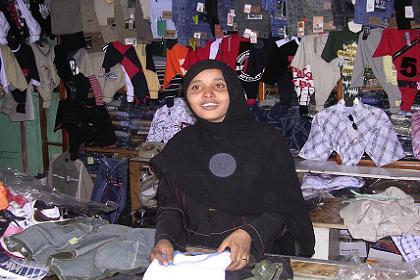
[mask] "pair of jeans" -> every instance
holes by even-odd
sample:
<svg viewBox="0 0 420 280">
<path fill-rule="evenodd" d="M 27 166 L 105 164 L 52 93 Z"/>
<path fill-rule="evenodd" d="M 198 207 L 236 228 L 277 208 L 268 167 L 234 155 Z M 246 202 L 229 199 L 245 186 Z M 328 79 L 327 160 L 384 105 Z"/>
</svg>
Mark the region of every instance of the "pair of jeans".
<svg viewBox="0 0 420 280">
<path fill-rule="evenodd" d="M 385 27 L 388 25 L 387 23 L 392 14 L 394 10 L 394 0 L 375 1 L 375 6 L 374 11 L 370 12 L 366 12 L 366 4 L 367 0 L 356 0 L 354 8 L 354 22 L 359 24 L 366 25 L 374 27 L 378 27 L 382 25 Z M 372 20 L 376 20 L 373 23 Z"/>
<path fill-rule="evenodd" d="M 286 3 L 287 8 L 288 30 L 290 35 L 297 35 L 297 25 L 298 21 L 303 21 L 306 17 L 304 35 L 313 34 L 313 16 L 323 16 L 324 28 L 325 29 L 328 22 L 333 20 L 333 16 L 332 9 L 326 4 L 330 3 L 330 5 L 332 0 L 291 0 Z"/>
<path fill-rule="evenodd" d="M 287 27 L 288 23 L 286 16 L 286 0 L 263 0 L 263 6 L 265 10 L 270 12 L 271 18 L 271 33 L 273 37 L 281 36 L 285 34 L 285 28 Z"/>
<path fill-rule="evenodd" d="M 124 210 L 127 204 L 128 190 L 128 160 L 126 159 L 121 160 L 115 159 L 109 159 L 103 158 L 98 171 L 93 188 L 92 195 L 90 200 L 106 204 L 109 203 L 118 205 L 116 211 L 106 214 L 105 217 L 110 223 L 116 223 L 120 215 Z"/>
<path fill-rule="evenodd" d="M 196 10 L 198 2 L 204 3 L 204 0 L 172 0 L 172 15 L 177 31 L 178 39 L 178 43 L 185 45 L 189 45 L 189 39 L 194 37 L 194 33 L 199 32 L 201 33 L 200 44 L 201 46 L 205 46 L 205 41 L 213 38 L 209 24 L 206 17 L 204 13 L 200 13 Z M 198 23 L 196 24 L 193 18 L 194 16 L 198 16 Z"/>
<path fill-rule="evenodd" d="M 8 237 L 5 242 L 9 248 L 18 250 L 25 249 L 29 258 L 48 265 L 51 270 L 57 274 L 60 279 L 100 279 L 118 272 L 144 271 L 149 265 L 148 256 L 154 245 L 155 229 L 131 228 L 126 226 L 109 224 L 105 220 L 89 218 L 76 218 L 54 223 L 40 223 L 27 228 L 24 232 Z"/>
</svg>

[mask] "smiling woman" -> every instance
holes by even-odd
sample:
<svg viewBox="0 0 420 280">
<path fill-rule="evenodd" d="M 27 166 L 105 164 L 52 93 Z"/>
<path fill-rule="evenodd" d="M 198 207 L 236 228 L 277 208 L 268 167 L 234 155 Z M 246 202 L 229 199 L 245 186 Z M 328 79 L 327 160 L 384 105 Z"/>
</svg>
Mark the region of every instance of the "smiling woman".
<svg viewBox="0 0 420 280">
<path fill-rule="evenodd" d="M 189 104 L 194 113 L 199 117 L 210 122 L 222 122 L 226 115 L 229 105 L 229 95 L 227 86 L 222 73 L 219 69 L 208 69 L 201 72 L 196 76 L 193 79 L 187 89 L 187 93 L 186 97 Z"/>
<path fill-rule="evenodd" d="M 231 260 L 228 270 L 238 270 L 249 264 L 251 254 L 258 259 L 266 253 L 277 253 L 310 257 L 313 253 L 314 237 L 312 225 L 303 201 L 294 166 L 287 144 L 280 134 L 273 126 L 257 122 L 247 106 L 243 88 L 235 72 L 222 62 L 211 60 L 197 62 L 184 77 L 185 96 L 188 104 L 196 116 L 197 122 L 193 125 L 185 128 L 175 135 L 166 145 L 163 151 L 152 159 L 151 163 L 160 178 L 158 193 L 158 204 L 155 247 L 149 256 L 166 265 L 172 262 L 174 249 L 185 250 L 185 245 L 202 246 L 213 248 L 220 252 L 229 248 Z"/>
</svg>

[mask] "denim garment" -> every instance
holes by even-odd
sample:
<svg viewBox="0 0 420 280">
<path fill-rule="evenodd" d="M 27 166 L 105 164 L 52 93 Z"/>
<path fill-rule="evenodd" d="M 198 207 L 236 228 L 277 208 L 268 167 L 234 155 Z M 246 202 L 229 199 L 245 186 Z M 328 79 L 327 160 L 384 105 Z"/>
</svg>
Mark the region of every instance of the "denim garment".
<svg viewBox="0 0 420 280">
<path fill-rule="evenodd" d="M 232 26 L 228 26 L 227 23 L 227 16 L 232 8 L 233 10 L 234 8 L 234 0 L 217 0 L 218 10 L 218 14 L 219 22 L 224 32 L 225 31 L 230 31 L 232 30 Z"/>
<path fill-rule="evenodd" d="M 374 27 L 380 27 L 383 23 L 385 28 L 387 26 L 387 22 L 391 16 L 392 12 L 393 12 L 394 0 L 375 1 L 375 10 L 372 12 L 366 12 L 366 4 L 367 0 L 356 0 L 354 8 L 354 22 L 360 24 L 366 25 Z M 380 3 L 384 3 L 384 7 L 376 7 L 376 2 Z"/>
<path fill-rule="evenodd" d="M 288 31 L 289 35 L 297 35 L 297 22 L 306 19 L 308 20 L 305 23 L 305 35 L 313 34 L 313 16 L 323 16 L 324 30 L 328 27 L 328 23 L 333 20 L 333 15 L 332 10 L 330 5 L 332 0 L 291 0 L 287 2 L 287 9 Z"/>
<path fill-rule="evenodd" d="M 311 123 L 309 119 L 300 116 L 299 111 L 299 107 L 286 107 L 278 103 L 271 107 L 259 107 L 258 104 L 251 107 L 251 111 L 253 111 L 258 121 L 269 123 L 278 129 L 286 139 L 288 143 L 289 149 L 295 149 L 300 150 L 303 146 L 308 138 L 311 128 Z"/>
<path fill-rule="evenodd" d="M 249 29 L 253 31 L 258 31 L 258 38 L 268 39 L 270 37 L 271 31 L 270 17 L 270 13 L 263 9 L 262 2 L 259 0 L 234 0 L 235 14 L 235 22 L 237 22 L 238 28 L 238 33 L 241 37 L 244 33 L 245 29 Z M 251 14 L 244 13 L 244 5 L 248 4 L 254 6 L 260 6 L 260 14 L 262 15 L 262 19 L 250 19 L 249 17 Z"/>
<path fill-rule="evenodd" d="M 194 37 L 194 32 L 201 32 L 200 45 L 204 46 L 206 41 L 213 38 L 209 24 L 204 13 L 197 12 L 196 8 L 198 2 L 204 3 L 204 0 L 173 0 L 172 3 L 172 14 L 175 25 L 177 30 L 178 38 L 178 43 L 184 45 L 189 45 L 189 39 Z M 199 17 L 198 24 L 195 24 L 193 18 L 196 14 Z"/>
<path fill-rule="evenodd" d="M 106 159 L 104 158 L 99 168 L 90 200 L 97 202 L 106 203 L 111 201 L 118 204 L 118 208 L 113 212 L 106 215 L 106 219 L 111 223 L 117 223 L 119 216 L 123 211 L 126 205 L 128 188 L 128 160 L 126 159 L 121 160 L 113 159 Z"/>
<path fill-rule="evenodd" d="M 81 160 L 85 166 L 88 171 L 89 174 L 96 174 L 99 170 L 100 163 L 102 162 L 101 159 L 105 157 L 110 158 L 114 157 L 112 153 L 107 153 L 87 152 L 83 151 L 79 152 L 79 160 Z"/>
<path fill-rule="evenodd" d="M 54 273 L 62 280 L 77 279 L 100 279 L 118 272 L 144 271 L 149 264 L 148 255 L 153 247 L 155 229 L 133 228 L 121 225 L 112 225 L 103 220 L 88 218 L 67 219 L 63 222 L 43 223 L 33 225 L 23 232 L 10 237 L 5 242 L 10 249 L 25 249 L 29 258 L 33 259 L 40 263 L 47 264 Z"/>
<path fill-rule="evenodd" d="M 349 20 L 349 19 L 354 17 L 354 5 L 353 5 L 351 0 L 332 0 L 331 7 L 332 5 L 332 11 L 333 15 L 334 25 L 338 30 L 346 25 Z"/>
<path fill-rule="evenodd" d="M 271 33 L 273 37 L 281 36 L 285 34 L 285 28 L 288 24 L 286 16 L 286 0 L 263 0 L 263 7 L 266 11 L 270 12 L 271 20 Z"/>
</svg>

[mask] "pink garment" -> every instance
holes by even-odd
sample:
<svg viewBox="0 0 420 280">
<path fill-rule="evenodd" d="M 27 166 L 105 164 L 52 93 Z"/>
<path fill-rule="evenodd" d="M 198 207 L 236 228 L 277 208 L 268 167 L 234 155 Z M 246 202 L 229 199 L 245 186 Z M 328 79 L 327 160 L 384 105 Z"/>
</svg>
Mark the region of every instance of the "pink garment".
<svg viewBox="0 0 420 280">
<path fill-rule="evenodd" d="M 420 111 L 415 113 L 412 116 L 411 132 L 412 142 L 413 154 L 416 159 L 420 159 Z"/>
</svg>

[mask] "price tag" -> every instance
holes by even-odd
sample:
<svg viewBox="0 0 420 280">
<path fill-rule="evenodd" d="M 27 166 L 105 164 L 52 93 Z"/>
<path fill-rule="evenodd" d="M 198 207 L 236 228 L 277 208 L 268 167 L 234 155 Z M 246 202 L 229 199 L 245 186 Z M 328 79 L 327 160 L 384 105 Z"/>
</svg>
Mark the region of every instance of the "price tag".
<svg viewBox="0 0 420 280">
<path fill-rule="evenodd" d="M 204 11 L 204 3 L 198 2 L 197 5 L 196 10 L 201 13 L 205 12 Z"/>
<path fill-rule="evenodd" d="M 90 165 L 94 164 L 94 158 L 92 157 L 88 157 L 87 160 L 88 165 Z"/>
<path fill-rule="evenodd" d="M 255 44 L 257 43 L 257 32 L 253 32 L 253 30 L 250 34 L 250 43 Z"/>
<path fill-rule="evenodd" d="M 413 7 L 411 6 L 405 6 L 405 18 L 414 18 L 414 16 Z"/>
<path fill-rule="evenodd" d="M 201 37 L 201 32 L 194 32 L 193 38 L 194 37 L 196 39 L 200 39 Z"/>
<path fill-rule="evenodd" d="M 375 9 L 375 0 L 367 0 L 366 3 L 366 12 L 373 12 Z"/>
<path fill-rule="evenodd" d="M 249 4 L 245 4 L 244 7 L 244 13 L 245 13 L 249 14 L 251 11 L 251 7 L 253 7 Z"/>
<path fill-rule="evenodd" d="M 248 38 L 250 38 L 251 32 L 252 34 L 252 30 L 248 29 L 245 29 L 244 32 L 243 37 Z"/>
<path fill-rule="evenodd" d="M 133 46 L 137 45 L 137 38 L 126 38 L 124 39 L 125 45 L 133 45 Z"/>
<path fill-rule="evenodd" d="M 410 35 L 409 32 L 406 32 L 404 33 L 407 46 L 409 46 L 409 48 L 412 44 L 410 39 Z"/>
<path fill-rule="evenodd" d="M 228 14 L 227 15 L 227 26 L 233 26 L 234 22 L 234 17 L 235 15 L 230 13 Z"/>
</svg>

